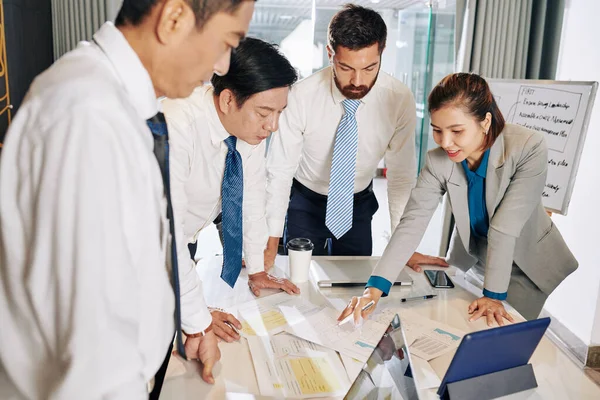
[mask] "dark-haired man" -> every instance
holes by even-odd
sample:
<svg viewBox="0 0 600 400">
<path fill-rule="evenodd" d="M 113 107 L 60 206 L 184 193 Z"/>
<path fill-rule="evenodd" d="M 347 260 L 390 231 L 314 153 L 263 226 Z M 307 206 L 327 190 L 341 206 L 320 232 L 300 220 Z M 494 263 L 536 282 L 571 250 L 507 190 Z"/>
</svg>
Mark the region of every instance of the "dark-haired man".
<svg viewBox="0 0 600 400">
<path fill-rule="evenodd" d="M 249 286 L 257 297 L 263 288 L 281 289 L 289 293 L 299 293 L 298 288 L 288 280 L 275 278 L 264 271 L 263 253 L 267 240 L 267 229 L 265 215 L 265 139 L 278 128 L 280 114 L 287 105 L 288 90 L 297 79 L 297 73 L 286 58 L 272 45 L 258 39 L 246 38 L 232 56 L 230 70 L 226 76 L 215 75 L 211 80 L 213 87 L 200 87 L 188 99 L 164 100 L 163 106 L 171 132 L 171 180 L 175 219 L 179 228 L 177 232 L 180 264 L 192 264 L 186 244 L 190 244 L 192 257 L 195 252 L 197 234 L 222 211 L 223 252 L 224 258 L 221 278 L 233 288 L 242 267 L 242 247 L 249 275 Z M 231 315 L 215 310 L 213 314 L 213 329 L 218 336 L 229 342 L 240 338 L 231 325 L 241 329 L 240 322 Z"/>
<path fill-rule="evenodd" d="M 254 7 L 254 1 L 232 0 L 204 0 L 201 7 L 193 0 L 124 0 L 116 25 L 105 23 L 89 42 L 68 53 L 36 79 L 8 132 L 0 163 L 0 282 L 0 397 L 4 399 L 148 399 L 148 385 L 164 360 L 176 331 L 189 333 L 184 347 L 181 334 L 177 335 L 178 352 L 203 363 L 202 378 L 212 383 L 212 367 L 219 357 L 216 336 L 209 330 L 211 319 L 198 284 L 180 286 L 176 260 L 170 253 L 170 214 L 168 177 L 168 134 L 156 100 L 158 96 L 186 97 L 216 70 L 222 75 L 228 71 L 230 49 L 236 47 L 247 31 Z M 182 277 L 191 272 L 183 266 Z"/>
<path fill-rule="evenodd" d="M 287 214 L 287 241 L 300 236 L 313 240 L 315 255 L 372 255 L 371 220 L 378 207 L 371 183 L 379 162 L 385 156 L 388 181 L 388 196 L 392 232 L 398 223 L 416 178 L 414 134 L 416 121 L 415 102 L 410 90 L 402 83 L 380 70 L 382 53 L 386 45 L 387 29 L 384 21 L 378 13 L 370 9 L 354 5 L 347 5 L 332 18 L 329 27 L 327 48 L 331 66 L 320 71 L 296 85 L 290 95 L 289 106 L 282 118 L 281 129 L 273 138 L 268 155 L 268 191 L 267 215 L 270 238 L 265 257 L 267 264 L 273 262 L 279 241 L 283 233 Z M 427 257 L 416 253 L 411 262 L 444 263 L 441 259 Z"/>
</svg>

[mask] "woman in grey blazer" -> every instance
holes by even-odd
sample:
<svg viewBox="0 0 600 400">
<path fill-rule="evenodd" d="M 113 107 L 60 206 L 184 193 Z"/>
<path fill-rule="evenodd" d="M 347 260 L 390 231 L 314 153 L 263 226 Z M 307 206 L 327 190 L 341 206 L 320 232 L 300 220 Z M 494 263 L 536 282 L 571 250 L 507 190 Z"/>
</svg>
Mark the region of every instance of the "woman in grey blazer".
<svg viewBox="0 0 600 400">
<path fill-rule="evenodd" d="M 466 271 L 473 267 L 485 274 L 483 296 L 472 303 L 467 310 L 472 321 L 485 316 L 489 326 L 495 321 L 502 326 L 505 318 L 512 321 L 512 317 L 505 311 L 502 300 L 506 300 L 527 319 L 537 318 L 547 297 L 579 265 L 542 205 L 542 195 L 547 173 L 547 147 L 542 134 L 517 125 L 506 124 L 485 80 L 476 74 L 458 73 L 447 76 L 432 90 L 428 100 L 434 139 L 439 147 L 428 152 L 426 163 L 412 192 L 402 218 L 370 279 L 362 296 L 353 298 L 342 314 L 340 320 L 353 312 L 358 322 L 362 307 L 372 300 L 376 302 L 388 293 L 400 270 L 420 243 L 429 222 L 443 195 L 447 193 L 456 224 L 447 256 L 448 263 Z M 361 315 L 365 317 L 376 308 L 372 307 Z"/>
</svg>

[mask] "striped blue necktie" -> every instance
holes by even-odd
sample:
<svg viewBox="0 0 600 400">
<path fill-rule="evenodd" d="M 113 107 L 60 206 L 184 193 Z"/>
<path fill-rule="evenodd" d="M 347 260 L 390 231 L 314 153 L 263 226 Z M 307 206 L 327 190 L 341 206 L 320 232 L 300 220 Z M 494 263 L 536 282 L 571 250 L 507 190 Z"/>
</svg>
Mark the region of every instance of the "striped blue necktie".
<svg viewBox="0 0 600 400">
<path fill-rule="evenodd" d="M 342 102 L 345 112 L 338 127 L 335 140 L 326 210 L 326 226 L 338 240 L 351 229 L 353 217 L 354 185 L 356 166 L 356 159 L 358 144 L 358 128 L 355 114 L 360 104 L 360 100 L 353 100 L 347 99 Z"/>
<path fill-rule="evenodd" d="M 244 187 L 243 178 L 243 167 L 241 155 L 236 149 L 237 138 L 234 136 L 230 136 L 224 141 L 228 148 L 225 164 L 225 170 L 222 185 L 222 227 L 224 248 L 223 251 L 223 265 L 221 277 L 232 289 L 241 271 L 242 263 L 243 222 L 242 218 L 243 194 Z"/>
<path fill-rule="evenodd" d="M 175 315 L 176 341 L 176 347 L 179 354 L 186 360 L 186 356 L 182 339 L 180 292 L 177 253 L 175 235 L 175 228 L 170 190 L 169 167 L 169 154 L 168 131 L 164 113 L 159 113 L 147 121 L 147 123 L 152 133 L 154 140 L 154 153 L 160 168 L 163 181 L 165 195 L 167 199 L 167 216 L 169 220 L 169 225 L 171 237 L 171 276 L 175 299 Z"/>
</svg>

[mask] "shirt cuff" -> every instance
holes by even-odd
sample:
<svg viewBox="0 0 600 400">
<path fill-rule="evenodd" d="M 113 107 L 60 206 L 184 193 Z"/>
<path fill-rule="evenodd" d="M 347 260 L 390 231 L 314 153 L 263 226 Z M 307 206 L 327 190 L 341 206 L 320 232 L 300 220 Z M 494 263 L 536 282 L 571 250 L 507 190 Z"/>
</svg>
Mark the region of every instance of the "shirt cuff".
<svg viewBox="0 0 600 400">
<path fill-rule="evenodd" d="M 182 330 L 188 333 L 193 334 L 201 332 L 207 329 L 212 322 L 212 317 L 208 308 L 205 303 L 202 291 L 200 290 L 195 297 L 195 299 L 187 298 L 182 298 L 181 304 Z"/>
<path fill-rule="evenodd" d="M 383 293 L 382 297 L 383 297 L 387 296 L 391 288 L 392 284 L 391 282 L 384 278 L 379 276 L 371 276 L 368 281 L 366 285 L 366 288 L 373 287 L 382 291 Z"/>
<path fill-rule="evenodd" d="M 270 237 L 277 237 L 281 238 L 283 235 L 284 228 L 285 224 L 285 219 L 268 219 L 267 221 L 268 229 L 268 233 Z"/>
<path fill-rule="evenodd" d="M 261 272 L 265 271 L 264 264 L 264 252 L 261 251 L 255 254 L 251 254 L 245 255 L 245 260 L 248 273 L 250 275 Z"/>
<path fill-rule="evenodd" d="M 504 301 L 507 297 L 507 292 L 502 293 L 498 293 L 490 291 L 484 288 L 483 291 L 483 295 L 486 297 L 497 300 Z"/>
</svg>

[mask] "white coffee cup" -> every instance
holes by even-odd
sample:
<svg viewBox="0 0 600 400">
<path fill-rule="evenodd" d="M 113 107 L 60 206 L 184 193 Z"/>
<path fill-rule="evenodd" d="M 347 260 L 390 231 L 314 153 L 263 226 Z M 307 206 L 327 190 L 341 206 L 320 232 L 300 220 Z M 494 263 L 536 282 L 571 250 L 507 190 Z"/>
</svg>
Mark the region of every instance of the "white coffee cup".
<svg viewBox="0 0 600 400">
<path fill-rule="evenodd" d="M 303 238 L 296 238 L 289 241 L 286 246 L 288 251 L 290 272 L 290 280 L 295 283 L 302 283 L 307 282 L 311 263 L 312 252 L 314 248 L 313 244 L 309 239 Z"/>
</svg>

